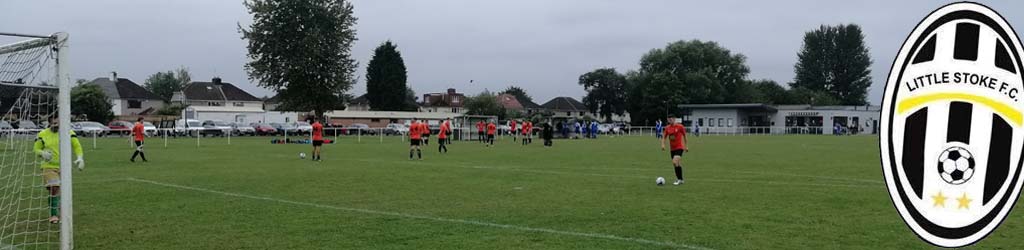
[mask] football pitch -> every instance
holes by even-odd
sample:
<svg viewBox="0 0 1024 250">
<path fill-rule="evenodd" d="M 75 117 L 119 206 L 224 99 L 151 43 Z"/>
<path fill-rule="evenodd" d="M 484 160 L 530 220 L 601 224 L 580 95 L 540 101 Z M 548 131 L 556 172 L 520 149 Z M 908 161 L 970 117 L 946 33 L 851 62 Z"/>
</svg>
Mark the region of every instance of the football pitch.
<svg viewBox="0 0 1024 250">
<path fill-rule="evenodd" d="M 147 146 L 148 163 L 129 163 L 132 149 L 126 138 L 99 138 L 94 149 L 92 138 L 85 138 L 87 169 L 75 174 L 75 243 L 78 249 L 863 249 L 931 249 L 905 226 L 889 199 L 882 177 L 876 136 L 707 136 L 690 138 L 691 151 L 684 156 L 686 183 L 680 186 L 655 186 L 655 177 L 674 179 L 668 152 L 661 151 L 655 137 L 604 137 L 594 140 L 556 140 L 553 148 L 544 148 L 540 139 L 525 147 L 505 138 L 489 149 L 476 142 L 455 142 L 447 154 L 438 154 L 435 137 L 424 149 L 423 160 L 409 161 L 407 144 L 396 137 L 364 137 L 361 143 L 351 136 L 324 147 L 323 163 L 299 159 L 299 152 L 309 152 L 310 145 L 273 145 L 268 138 L 203 139 L 197 148 L 195 139 L 171 139 L 165 148 L 162 139 L 151 138 Z M 986 248 L 1024 249 L 1024 212 L 1011 213 L 1002 226 L 975 247 Z"/>
</svg>

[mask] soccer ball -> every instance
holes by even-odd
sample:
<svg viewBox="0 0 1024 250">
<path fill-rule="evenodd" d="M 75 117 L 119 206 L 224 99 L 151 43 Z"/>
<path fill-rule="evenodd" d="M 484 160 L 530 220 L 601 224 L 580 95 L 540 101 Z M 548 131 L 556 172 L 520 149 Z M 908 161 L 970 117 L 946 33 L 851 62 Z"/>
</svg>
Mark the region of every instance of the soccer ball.
<svg viewBox="0 0 1024 250">
<path fill-rule="evenodd" d="M 657 177 L 656 181 L 656 185 L 660 186 L 665 184 L 665 179 L 662 177 Z"/>
<path fill-rule="evenodd" d="M 975 167 L 975 161 L 972 154 L 966 149 L 961 147 L 953 146 L 943 151 L 939 156 L 937 169 L 942 179 L 949 184 L 958 185 L 962 184 L 970 180 L 974 173 Z"/>
<path fill-rule="evenodd" d="M 304 153 L 300 153 L 299 155 L 300 159 L 304 159 L 306 158 L 306 154 Z"/>
</svg>

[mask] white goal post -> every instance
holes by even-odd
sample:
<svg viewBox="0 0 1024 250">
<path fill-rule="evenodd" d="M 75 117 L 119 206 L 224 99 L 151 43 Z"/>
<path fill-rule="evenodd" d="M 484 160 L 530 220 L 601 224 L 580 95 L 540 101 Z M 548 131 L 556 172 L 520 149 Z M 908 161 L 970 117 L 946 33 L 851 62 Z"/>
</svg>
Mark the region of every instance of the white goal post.
<svg viewBox="0 0 1024 250">
<path fill-rule="evenodd" d="M 47 35 L 32 35 L 0 32 L 0 41 L 5 42 L 16 40 L 16 42 L 0 46 L 0 87 L 4 93 L 0 93 L 0 115 L 0 135 L 3 139 L 3 146 L 0 150 L 0 250 L 17 249 L 73 249 L 73 200 L 70 93 L 71 88 L 68 67 L 68 33 L 58 33 Z M 59 167 L 59 226 L 50 224 L 45 217 L 45 212 L 55 208 L 56 198 L 52 197 L 43 182 L 40 166 L 44 161 L 33 153 L 33 142 L 37 133 L 46 127 L 36 127 L 33 122 L 46 123 L 53 114 L 59 117 L 59 150 L 58 154 Z"/>
</svg>

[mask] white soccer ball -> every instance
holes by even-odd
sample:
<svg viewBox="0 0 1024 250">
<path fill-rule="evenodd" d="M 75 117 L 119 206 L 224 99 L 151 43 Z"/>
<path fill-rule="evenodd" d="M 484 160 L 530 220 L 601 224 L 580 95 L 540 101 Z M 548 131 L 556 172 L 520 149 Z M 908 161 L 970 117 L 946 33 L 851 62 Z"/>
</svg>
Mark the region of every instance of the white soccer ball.
<svg viewBox="0 0 1024 250">
<path fill-rule="evenodd" d="M 306 154 L 304 153 L 300 153 L 299 155 L 300 159 L 304 159 L 306 158 Z"/>
<path fill-rule="evenodd" d="M 938 161 L 938 171 L 941 179 L 946 182 L 953 185 L 960 185 L 965 183 L 970 180 L 973 176 L 976 164 L 972 153 L 966 149 L 961 147 L 953 146 L 943 151 L 940 155 Z"/>
<path fill-rule="evenodd" d="M 662 177 L 657 177 L 656 182 L 657 185 L 660 186 L 665 184 L 665 179 Z"/>
</svg>

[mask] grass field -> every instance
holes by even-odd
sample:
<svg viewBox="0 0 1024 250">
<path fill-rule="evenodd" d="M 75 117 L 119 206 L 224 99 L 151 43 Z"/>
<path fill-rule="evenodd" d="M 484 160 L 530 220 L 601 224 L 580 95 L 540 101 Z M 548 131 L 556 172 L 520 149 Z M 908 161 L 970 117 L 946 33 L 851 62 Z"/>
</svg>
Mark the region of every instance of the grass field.
<svg viewBox="0 0 1024 250">
<path fill-rule="evenodd" d="M 691 139 L 691 152 L 684 157 L 687 181 L 683 186 L 655 186 L 655 177 L 673 175 L 667 152 L 660 151 L 654 137 L 606 137 L 596 140 L 557 140 L 553 148 L 543 148 L 539 140 L 526 148 L 505 139 L 492 149 L 473 142 L 456 142 L 447 156 L 436 153 L 436 144 L 427 145 L 422 161 L 407 160 L 407 145 L 396 138 L 367 138 L 361 143 L 345 137 L 339 144 L 326 145 L 322 164 L 298 159 L 298 153 L 308 151 L 309 145 L 271 145 L 268 138 L 241 138 L 205 140 L 198 149 L 191 139 L 170 140 L 165 148 L 162 140 L 152 139 L 146 149 L 150 163 L 129 163 L 131 148 L 125 139 L 100 139 L 92 150 L 92 139 L 86 139 L 88 169 L 76 173 L 75 205 L 77 249 L 688 249 L 931 249 L 905 226 L 889 200 L 880 172 L 876 136 L 708 136 Z M 1002 226 L 976 247 L 984 248 L 1024 249 L 1024 214 L 1016 210 Z"/>
</svg>

